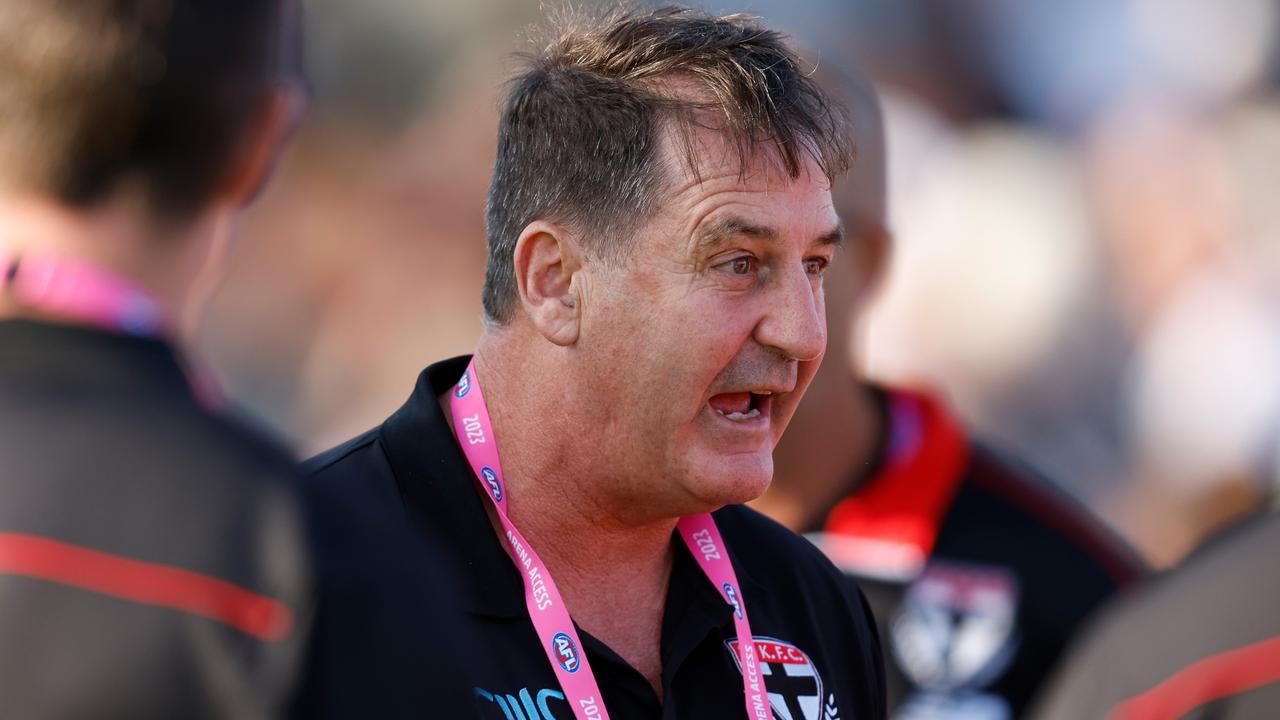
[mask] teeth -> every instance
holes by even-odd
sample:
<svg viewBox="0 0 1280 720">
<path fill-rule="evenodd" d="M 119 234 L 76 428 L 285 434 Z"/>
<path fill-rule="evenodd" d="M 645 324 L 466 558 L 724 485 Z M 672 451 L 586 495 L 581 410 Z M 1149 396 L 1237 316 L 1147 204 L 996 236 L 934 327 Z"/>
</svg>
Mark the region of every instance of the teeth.
<svg viewBox="0 0 1280 720">
<path fill-rule="evenodd" d="M 724 416 L 731 420 L 738 421 L 754 418 L 760 416 L 760 410 L 753 408 L 746 413 L 735 412 L 724 414 Z"/>
</svg>

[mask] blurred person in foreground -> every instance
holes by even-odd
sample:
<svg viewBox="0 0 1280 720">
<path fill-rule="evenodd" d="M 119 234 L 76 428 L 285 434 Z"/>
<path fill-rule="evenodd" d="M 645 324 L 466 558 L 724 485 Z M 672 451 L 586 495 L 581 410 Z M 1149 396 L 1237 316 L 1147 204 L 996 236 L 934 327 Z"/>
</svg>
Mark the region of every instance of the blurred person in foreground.
<svg viewBox="0 0 1280 720">
<path fill-rule="evenodd" d="M 1280 549 L 1280 508 L 1274 507 L 1216 536 L 1172 570 L 1106 608 L 1066 658 L 1032 716 L 1038 720 L 1064 720 L 1087 717 L 1120 720 L 1173 720 L 1178 719 L 1269 720 L 1280 715 L 1280 575 L 1277 571 L 1277 553 Z"/>
<path fill-rule="evenodd" d="M 475 354 L 428 366 L 406 404 L 380 426 L 309 462 L 310 482 L 385 503 L 388 522 L 408 522 L 428 546 L 438 592 L 457 609 L 434 619 L 487 656 L 467 667 L 482 718 L 883 718 L 882 662 L 871 617 L 857 588 L 808 543 L 739 504 L 762 494 L 772 475 L 771 453 L 826 349 L 822 276 L 843 236 L 829 190 L 850 160 L 846 123 L 777 34 L 748 19 L 670 7 L 570 23 L 515 77 L 504 105 L 488 208 L 489 258 L 484 292 L 486 327 Z"/>
<path fill-rule="evenodd" d="M 853 241 L 828 269 L 828 307 L 832 310 L 831 345 L 837 350 L 828 356 L 775 455 L 775 478 L 768 492 L 753 506 L 795 531 L 808 534 L 838 566 L 857 579 L 872 604 L 886 649 L 889 702 L 894 717 L 992 720 L 1018 718 L 1081 621 L 1110 595 L 1142 578 L 1143 568 L 1134 555 L 1082 508 L 1046 481 L 970 438 L 939 398 L 919 390 L 879 386 L 854 374 L 847 356 L 851 323 L 883 272 L 891 243 L 886 226 L 885 132 L 874 88 L 859 74 L 827 66 L 819 76 L 835 95 L 848 98 L 853 111 L 857 156 L 849 182 L 835 191 L 835 203 Z"/>
<path fill-rule="evenodd" d="M 294 687 L 311 604 L 305 525 L 290 455 L 229 416 L 187 349 L 192 324 L 221 268 L 236 216 L 264 184 L 300 110 L 297 9 L 291 0 L 203 2 L 22 0 L 0 6 L 0 706 L 5 717 L 276 717 Z"/>
<path fill-rule="evenodd" d="M 431 613 L 437 601 L 407 560 L 420 553 L 369 507 L 299 483 L 293 457 L 272 441 L 232 419 L 189 350 L 194 325 L 219 277 L 235 219 L 265 181 L 303 106 L 298 8 L 293 0 L 80 3 L 34 0 L 0 7 L 0 704 L 6 717 L 403 717 L 421 716 L 418 673 L 429 671 L 453 688 L 430 694 L 431 707 L 443 716 L 460 716 L 457 700 L 471 701 L 414 622 L 414 612 Z M 434 627 L 432 640 L 449 646 L 451 635 Z"/>
</svg>

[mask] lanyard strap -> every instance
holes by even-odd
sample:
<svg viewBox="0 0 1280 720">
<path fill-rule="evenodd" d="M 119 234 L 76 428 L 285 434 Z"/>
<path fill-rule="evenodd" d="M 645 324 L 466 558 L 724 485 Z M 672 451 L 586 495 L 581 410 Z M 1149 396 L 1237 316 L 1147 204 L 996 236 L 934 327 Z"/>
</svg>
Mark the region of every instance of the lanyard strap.
<svg viewBox="0 0 1280 720">
<path fill-rule="evenodd" d="M 472 360 L 450 396 L 450 408 L 456 435 L 484 495 L 492 501 L 505 537 L 524 582 L 526 603 L 530 617 L 573 712 L 577 720 L 605 720 L 609 717 L 577 632 L 553 580 L 535 551 L 507 516 L 507 493 L 491 422 Z M 722 539 L 710 514 L 681 518 L 676 528 L 695 559 L 733 612 L 748 718 L 768 720 L 770 711 L 763 679 L 760 674 L 744 600 Z"/>
<path fill-rule="evenodd" d="M 677 523 L 678 532 L 706 575 L 732 609 L 737 640 L 737 653 L 743 680 L 744 698 L 748 718 L 768 720 L 772 717 L 764 679 L 760 672 L 756 650 L 744 600 L 735 572 L 725 550 L 725 544 L 711 515 L 705 514 L 684 517 Z"/>
<path fill-rule="evenodd" d="M 11 256 L 0 249 L 0 288 L 8 287 L 19 303 L 45 313 L 137 336 L 152 337 L 167 335 L 171 324 L 160 303 L 145 292 L 123 279 L 87 264 L 61 259 L 46 253 L 28 252 L 20 257 Z"/>
<path fill-rule="evenodd" d="M 46 314 L 138 337 L 167 339 L 172 337 L 174 322 L 161 302 L 128 280 L 87 263 L 61 258 L 48 252 L 28 251 L 17 257 L 0 246 L 0 291 L 8 290 L 19 304 Z M 183 368 L 193 393 L 202 406 L 211 411 L 224 403 L 215 376 L 202 364 L 188 360 Z"/>
</svg>

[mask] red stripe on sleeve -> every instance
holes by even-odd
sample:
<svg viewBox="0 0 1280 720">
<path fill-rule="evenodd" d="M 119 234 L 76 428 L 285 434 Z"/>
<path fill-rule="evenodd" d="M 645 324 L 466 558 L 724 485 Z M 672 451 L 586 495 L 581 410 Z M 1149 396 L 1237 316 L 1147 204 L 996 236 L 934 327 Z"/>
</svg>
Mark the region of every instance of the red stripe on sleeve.
<svg viewBox="0 0 1280 720">
<path fill-rule="evenodd" d="M 1112 720 L 1172 720 L 1214 700 L 1254 689 L 1267 684 L 1280 681 L 1280 635 L 1202 659 L 1184 668 L 1151 689 L 1116 706 L 1110 716 Z"/>
<path fill-rule="evenodd" d="M 293 627 L 293 614 L 283 603 L 219 579 L 176 567 L 140 561 L 34 535 L 0 532 L 0 574 L 22 575 L 78 588 L 138 603 L 166 607 L 207 618 L 234 628 L 259 639 L 271 641 L 285 638 Z"/>
</svg>

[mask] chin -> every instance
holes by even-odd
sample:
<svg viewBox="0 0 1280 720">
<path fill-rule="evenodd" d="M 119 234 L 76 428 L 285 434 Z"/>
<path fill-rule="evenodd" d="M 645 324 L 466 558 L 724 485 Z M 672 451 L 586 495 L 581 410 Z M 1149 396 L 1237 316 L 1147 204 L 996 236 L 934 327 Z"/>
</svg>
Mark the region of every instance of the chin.
<svg viewBox="0 0 1280 720">
<path fill-rule="evenodd" d="M 767 452 L 755 453 L 745 453 L 707 458 L 702 462 L 696 464 L 689 476 L 689 484 L 693 494 L 713 509 L 732 504 L 742 504 L 760 497 L 768 489 L 773 473 L 772 453 Z"/>
</svg>

